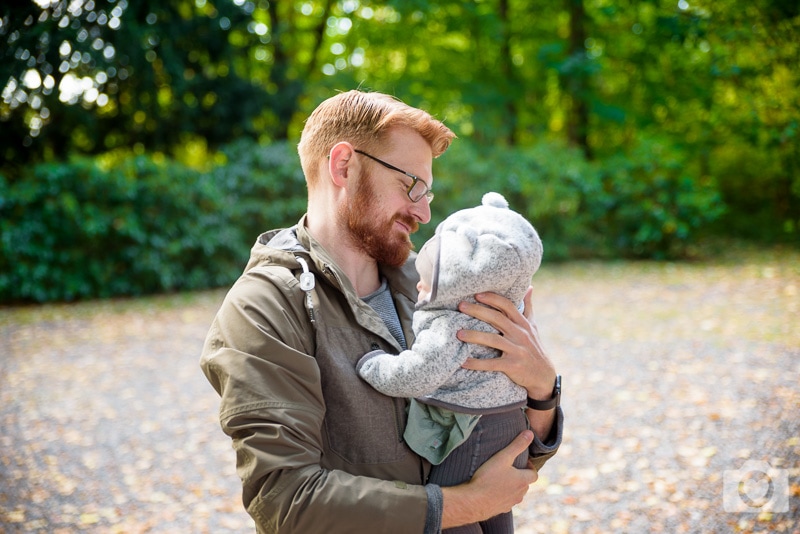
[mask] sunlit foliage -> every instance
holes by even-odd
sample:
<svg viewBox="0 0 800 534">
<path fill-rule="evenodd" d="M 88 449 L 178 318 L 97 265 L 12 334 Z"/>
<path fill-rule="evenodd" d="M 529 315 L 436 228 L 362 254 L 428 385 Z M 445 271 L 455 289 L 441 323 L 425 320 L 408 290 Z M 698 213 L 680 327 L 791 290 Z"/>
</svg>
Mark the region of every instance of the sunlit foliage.
<svg viewBox="0 0 800 534">
<path fill-rule="evenodd" d="M 15 179 L 29 162 L 66 159 L 71 153 L 100 154 L 112 151 L 162 153 L 199 168 L 214 160 L 219 147 L 244 137 L 266 142 L 296 139 L 306 116 L 317 103 L 337 91 L 359 87 L 391 93 L 444 119 L 464 141 L 524 149 L 545 141 L 567 141 L 588 159 L 603 162 L 618 157 L 637 157 L 640 146 L 665 146 L 686 156 L 686 174 L 699 185 L 716 184 L 725 202 L 759 221 L 733 216 L 723 222 L 736 232 L 797 238 L 800 227 L 800 6 L 795 0 L 755 0 L 744 4 L 730 0 L 644 0 L 640 1 L 574 0 L 555 2 L 520 0 L 280 0 L 25 0 L 0 6 L 0 147 L 6 178 Z"/>
</svg>

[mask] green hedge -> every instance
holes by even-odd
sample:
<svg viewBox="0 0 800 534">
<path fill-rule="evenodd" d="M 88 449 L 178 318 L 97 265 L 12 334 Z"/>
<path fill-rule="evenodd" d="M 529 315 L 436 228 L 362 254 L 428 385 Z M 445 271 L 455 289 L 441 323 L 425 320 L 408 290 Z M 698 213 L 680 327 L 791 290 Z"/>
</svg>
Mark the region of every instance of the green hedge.
<svg viewBox="0 0 800 534">
<path fill-rule="evenodd" d="M 11 184 L 0 175 L 0 302 L 39 302 L 132 295 L 227 286 L 240 274 L 252 244 L 261 231 L 294 224 L 306 208 L 306 188 L 295 149 L 287 143 L 262 146 L 242 140 L 226 147 L 221 154 L 226 162 L 203 172 L 157 157 L 139 156 L 109 164 L 109 157 L 38 165 L 23 178 Z M 579 152 L 557 144 L 546 143 L 522 149 L 480 147 L 460 140 L 434 166 L 436 199 L 432 206 L 432 222 L 413 237 L 418 245 L 433 233 L 436 224 L 454 210 L 476 205 L 485 191 L 498 191 L 536 226 L 545 243 L 547 261 L 593 257 L 681 258 L 699 231 L 720 215 L 723 207 L 714 185 L 689 178 L 681 153 L 652 142 L 640 144 L 638 151 L 599 163 L 586 162 Z"/>
<path fill-rule="evenodd" d="M 536 227 L 544 242 L 548 260 L 620 257 L 666 259 L 683 257 L 699 231 L 724 212 L 723 204 L 713 182 L 694 180 L 688 173 L 685 159 L 681 153 L 653 141 L 643 141 L 634 152 L 599 162 L 587 162 L 579 151 L 555 143 L 545 143 L 522 149 L 480 147 L 457 142 L 435 167 L 437 199 L 432 206 L 434 222 L 438 222 L 452 210 L 476 205 L 484 192 L 492 190 L 502 193 L 513 208 L 525 215 Z M 434 231 L 429 227 L 416 240 L 421 241 Z"/>
<path fill-rule="evenodd" d="M 230 284 L 243 269 L 248 249 L 261 231 L 295 221 L 304 208 L 305 184 L 295 164 L 296 156 L 288 144 L 261 148 L 250 143 L 246 148 L 236 145 L 227 148 L 233 163 L 203 173 L 175 163 L 142 156 L 128 159 L 105 168 L 99 160 L 79 159 L 65 163 L 42 164 L 32 169 L 29 175 L 11 185 L 0 176 L 0 302 L 34 301 L 39 302 L 143 294 L 214 287 Z"/>
</svg>

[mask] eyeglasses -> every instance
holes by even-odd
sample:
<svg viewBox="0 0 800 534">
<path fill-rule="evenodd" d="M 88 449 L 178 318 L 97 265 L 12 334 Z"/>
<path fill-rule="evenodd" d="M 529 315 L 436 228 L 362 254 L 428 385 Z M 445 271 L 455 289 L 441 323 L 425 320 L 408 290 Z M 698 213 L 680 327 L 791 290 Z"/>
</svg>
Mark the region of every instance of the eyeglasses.
<svg viewBox="0 0 800 534">
<path fill-rule="evenodd" d="M 410 200 L 415 203 L 425 197 L 429 204 L 434 199 L 434 194 L 429 188 L 425 181 L 412 174 L 379 159 L 363 151 L 354 148 L 354 151 L 375 161 L 387 168 L 401 173 L 411 178 L 412 182 L 407 190 L 407 194 Z"/>
</svg>

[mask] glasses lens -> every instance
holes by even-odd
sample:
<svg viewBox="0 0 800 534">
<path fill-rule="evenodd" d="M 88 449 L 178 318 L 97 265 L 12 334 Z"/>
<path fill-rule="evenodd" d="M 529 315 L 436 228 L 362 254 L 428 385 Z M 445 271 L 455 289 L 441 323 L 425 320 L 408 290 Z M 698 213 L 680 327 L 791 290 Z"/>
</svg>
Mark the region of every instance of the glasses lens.
<svg viewBox="0 0 800 534">
<path fill-rule="evenodd" d="M 417 202 L 427 195 L 429 192 L 426 185 L 420 180 L 416 180 L 412 186 L 409 192 L 409 196 L 413 202 Z"/>
</svg>

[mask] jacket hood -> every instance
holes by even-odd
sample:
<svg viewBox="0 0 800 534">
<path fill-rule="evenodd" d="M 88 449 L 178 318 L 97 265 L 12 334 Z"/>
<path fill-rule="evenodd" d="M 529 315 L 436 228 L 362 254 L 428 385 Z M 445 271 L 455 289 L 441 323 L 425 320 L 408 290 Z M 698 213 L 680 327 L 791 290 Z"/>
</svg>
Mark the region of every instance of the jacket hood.
<svg viewBox="0 0 800 534">
<path fill-rule="evenodd" d="M 543 252 L 543 245 L 534 227 L 522 216 L 508 207 L 508 203 L 502 195 L 491 192 L 484 195 L 480 206 L 455 212 L 439 224 L 432 239 L 438 240 L 438 253 L 434 268 L 430 306 L 454 309 L 463 300 L 474 301 L 474 294 L 480 292 L 495 292 L 520 305 L 533 276 L 540 266 Z"/>
<path fill-rule="evenodd" d="M 298 225 L 290 228 L 269 231 L 260 235 L 251 249 L 248 264 L 245 271 L 264 264 L 283 266 L 292 269 L 297 268 L 298 263 L 296 258 L 297 254 L 309 255 L 309 247 L 302 244 L 298 235 Z"/>
</svg>

